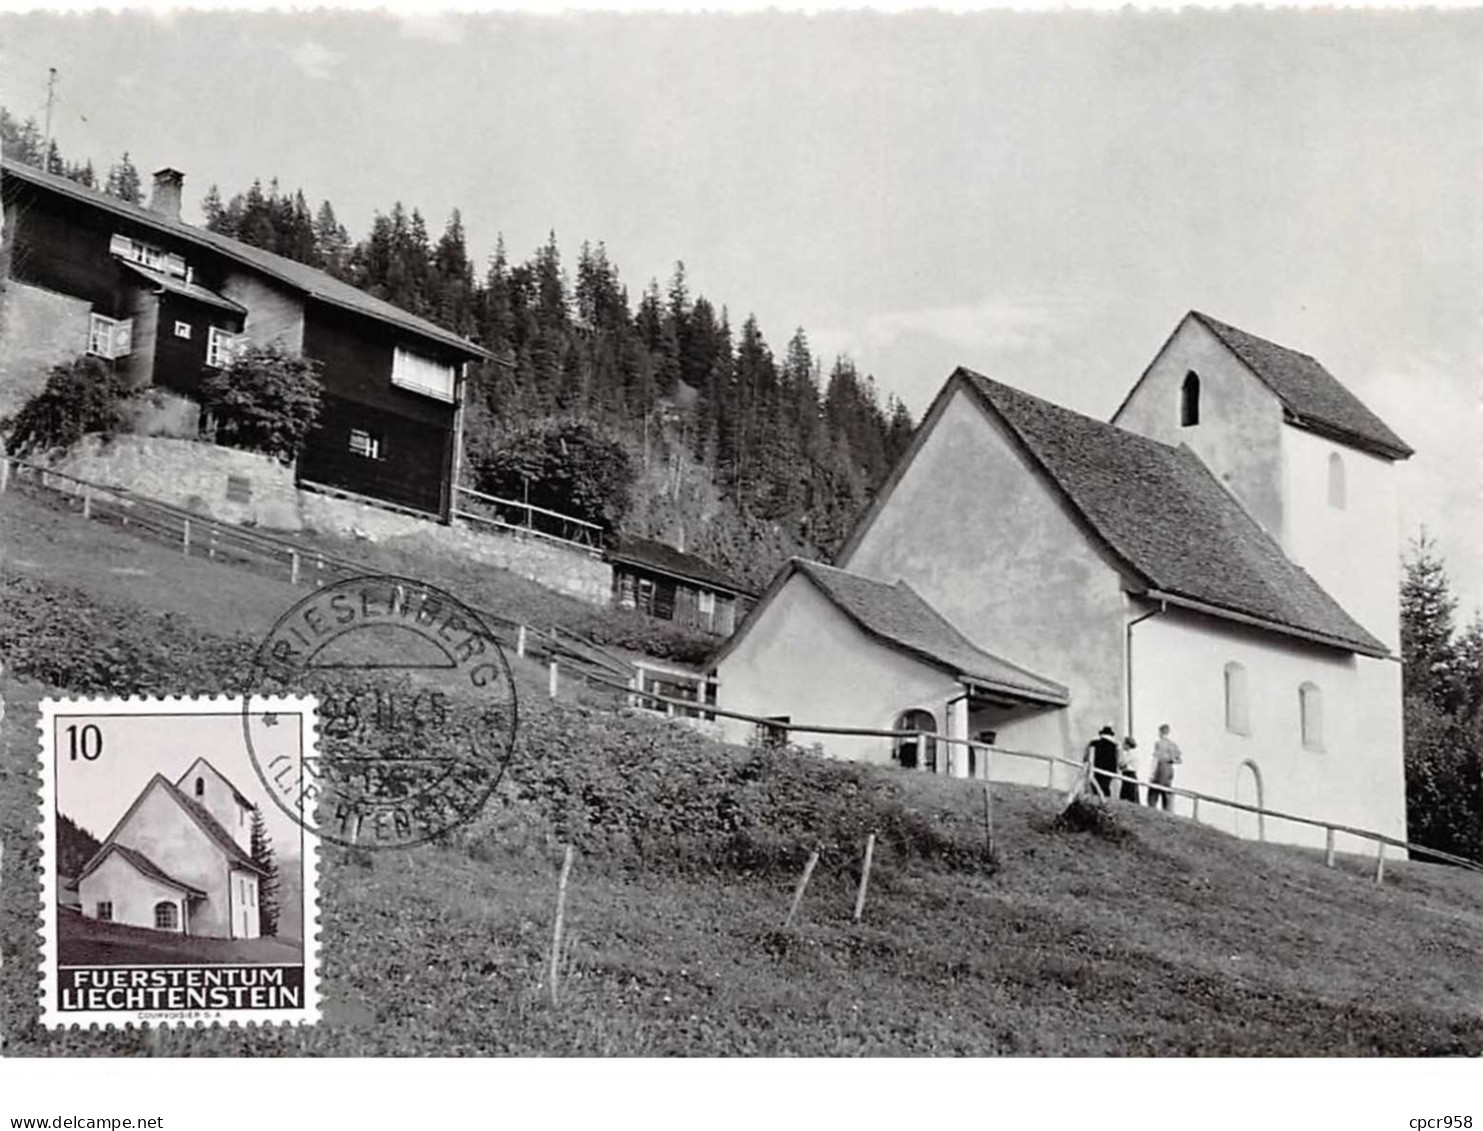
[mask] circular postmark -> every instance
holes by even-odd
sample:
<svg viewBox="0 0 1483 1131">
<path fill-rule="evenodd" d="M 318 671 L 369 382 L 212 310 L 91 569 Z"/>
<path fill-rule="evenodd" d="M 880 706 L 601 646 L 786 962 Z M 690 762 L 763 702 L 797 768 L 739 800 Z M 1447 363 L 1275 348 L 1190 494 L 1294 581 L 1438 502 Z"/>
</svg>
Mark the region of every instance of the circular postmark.
<svg viewBox="0 0 1483 1131">
<path fill-rule="evenodd" d="M 306 829 L 327 842 L 369 848 L 409 847 L 433 839 L 474 818 L 494 791 L 513 751 L 518 724 L 518 702 L 510 667 L 499 644 L 482 616 L 449 594 L 423 581 L 390 575 L 368 575 L 346 579 L 316 590 L 282 615 L 254 654 L 252 693 L 243 697 L 243 729 L 253 765 L 275 803 Z M 294 758 L 277 749 L 261 728 L 273 726 L 273 716 L 252 709 L 254 695 L 311 694 L 318 700 L 319 725 L 316 746 Z"/>
</svg>

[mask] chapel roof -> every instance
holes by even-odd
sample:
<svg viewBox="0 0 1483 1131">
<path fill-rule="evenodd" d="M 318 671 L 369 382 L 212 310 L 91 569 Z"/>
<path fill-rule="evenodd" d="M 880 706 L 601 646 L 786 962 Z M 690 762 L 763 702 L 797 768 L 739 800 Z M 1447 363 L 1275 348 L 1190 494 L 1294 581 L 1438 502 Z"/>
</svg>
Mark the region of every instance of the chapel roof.
<svg viewBox="0 0 1483 1131">
<path fill-rule="evenodd" d="M 1150 596 L 1184 600 L 1210 612 L 1283 630 L 1335 647 L 1376 656 L 1387 656 L 1389 650 L 1354 620 L 1307 572 L 1293 562 L 1187 446 L 1173 447 L 1061 407 L 963 368 L 959 374 L 1011 433 L 1114 558 Z"/>
</svg>

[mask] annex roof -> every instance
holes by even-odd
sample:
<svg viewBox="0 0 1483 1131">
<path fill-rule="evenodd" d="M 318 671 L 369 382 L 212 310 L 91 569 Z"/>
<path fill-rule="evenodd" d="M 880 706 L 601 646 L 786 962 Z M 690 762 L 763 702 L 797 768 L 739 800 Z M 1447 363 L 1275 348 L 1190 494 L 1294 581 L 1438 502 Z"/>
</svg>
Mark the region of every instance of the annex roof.
<svg viewBox="0 0 1483 1131">
<path fill-rule="evenodd" d="M 195 283 L 190 283 L 171 275 L 146 268 L 138 264 L 124 261 L 121 266 L 155 286 L 172 293 L 243 316 L 247 313 L 246 308 L 227 298 Z"/>
<path fill-rule="evenodd" d="M 76 882 L 80 882 L 98 868 L 110 854 L 116 853 L 142 875 L 159 883 L 176 889 L 196 898 L 207 898 L 206 893 L 194 886 L 172 877 L 143 854 L 135 850 L 116 843 L 111 843 L 101 848 L 88 863 L 79 875 Z"/>
<path fill-rule="evenodd" d="M 684 552 L 658 541 L 624 535 L 620 537 L 606 555 L 609 561 L 629 564 L 723 591 L 751 596 L 750 592 L 704 559 L 696 555 Z"/>
<path fill-rule="evenodd" d="M 1358 653 L 1385 657 L 1389 650 L 1357 623 L 1309 574 L 1287 558 L 1279 546 L 1227 491 L 1188 447 L 1177 448 L 1076 413 L 963 368 L 957 372 L 1006 426 L 1096 536 L 1151 598 L 1165 598 Z"/>
<path fill-rule="evenodd" d="M 1391 459 L 1405 459 L 1415 452 L 1314 357 L 1277 344 L 1217 320 L 1197 310 L 1189 315 L 1210 330 L 1252 373 L 1278 397 L 1292 421 Z"/>
<path fill-rule="evenodd" d="M 890 584 L 809 560 L 794 558 L 769 588 L 769 597 L 796 573 L 805 577 L 843 614 L 869 636 L 887 646 L 954 674 L 956 678 L 1016 697 L 1053 705 L 1064 705 L 1070 701 L 1066 687 L 988 653 L 971 642 L 903 580 Z"/>
<path fill-rule="evenodd" d="M 11 159 L 0 159 L 0 171 L 10 176 L 212 250 L 302 292 L 307 298 L 370 317 L 474 357 L 491 357 L 485 349 L 456 334 L 314 268 L 217 233 L 166 217 L 144 206 L 134 204 Z"/>
</svg>

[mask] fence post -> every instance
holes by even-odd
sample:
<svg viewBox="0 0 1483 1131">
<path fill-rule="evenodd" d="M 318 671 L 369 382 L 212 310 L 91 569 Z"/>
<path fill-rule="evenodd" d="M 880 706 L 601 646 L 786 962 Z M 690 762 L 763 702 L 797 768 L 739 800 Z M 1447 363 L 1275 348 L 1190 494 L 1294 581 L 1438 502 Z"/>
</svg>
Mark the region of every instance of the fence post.
<svg viewBox="0 0 1483 1131">
<path fill-rule="evenodd" d="M 297 586 L 300 578 L 300 555 L 298 550 L 290 551 L 290 580 L 291 584 Z"/>
<path fill-rule="evenodd" d="M 813 850 L 808 859 L 794 894 L 793 900 L 783 926 L 785 930 L 790 927 L 802 900 L 806 888 L 818 861 L 819 855 L 818 850 Z"/>
<path fill-rule="evenodd" d="M 516 655 L 523 658 L 526 654 L 527 638 L 527 629 L 525 624 L 521 623 L 518 627 L 517 631 L 516 646 Z"/>
<path fill-rule="evenodd" d="M 983 787 L 984 803 L 984 819 L 986 834 L 987 851 L 990 857 L 994 852 L 994 834 L 991 795 L 991 787 L 986 781 Z"/>
<path fill-rule="evenodd" d="M 1191 818 L 1194 823 L 1199 823 L 1199 806 L 1200 798 L 1196 796 L 1192 798 L 1192 813 Z"/>
<path fill-rule="evenodd" d="M 1375 877 L 1375 884 L 1383 884 L 1385 868 L 1385 853 L 1386 843 L 1383 841 L 1379 841 L 1377 855 Z"/>
<path fill-rule="evenodd" d="M 564 910 L 568 881 L 573 861 L 574 850 L 572 845 L 567 845 L 559 880 L 556 912 L 550 964 L 550 996 L 553 1007 L 558 1004 L 559 984 L 559 964 L 564 923 Z"/>
<path fill-rule="evenodd" d="M 8 487 L 11 471 L 11 464 L 9 458 L 5 457 L 0 457 L 0 494 L 4 494 Z"/>
<path fill-rule="evenodd" d="M 82 514 L 84 518 L 91 518 L 92 514 L 91 497 L 91 491 L 85 487 L 82 492 L 82 502 L 83 500 Z"/>
<path fill-rule="evenodd" d="M 316 573 L 315 582 L 316 588 L 323 586 L 323 573 L 325 566 L 325 560 L 322 554 L 316 556 Z"/>
<path fill-rule="evenodd" d="M 1055 789 L 1055 779 L 1056 763 L 1052 760 L 1047 760 L 1047 788 Z"/>
<path fill-rule="evenodd" d="M 208 544 L 208 558 L 214 560 L 216 556 L 217 542 L 217 530 L 213 527 L 209 529 Z"/>
<path fill-rule="evenodd" d="M 190 519 L 184 519 L 182 535 L 183 543 L 183 553 L 189 556 L 191 533 Z"/>
<path fill-rule="evenodd" d="M 1335 867 L 1335 830 L 1331 827 L 1326 827 L 1325 865 L 1330 868 Z"/>
<path fill-rule="evenodd" d="M 873 832 L 868 835 L 864 856 L 862 870 L 853 917 L 854 922 L 861 922 L 867 891 L 873 856 L 876 834 Z"/>
<path fill-rule="evenodd" d="M 549 690 L 549 697 L 554 699 L 558 696 L 559 677 L 557 660 L 553 657 L 549 662 L 549 678 L 548 682 Z"/>
</svg>

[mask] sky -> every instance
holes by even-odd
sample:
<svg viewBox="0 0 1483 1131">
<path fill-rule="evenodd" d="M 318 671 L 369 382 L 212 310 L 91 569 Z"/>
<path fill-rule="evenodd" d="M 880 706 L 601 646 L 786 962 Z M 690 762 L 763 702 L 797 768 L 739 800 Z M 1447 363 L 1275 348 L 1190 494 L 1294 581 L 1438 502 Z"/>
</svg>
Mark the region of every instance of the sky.
<svg viewBox="0 0 1483 1131">
<path fill-rule="evenodd" d="M 1315 356 L 1418 451 L 1399 471 L 1405 538 L 1425 526 L 1438 542 L 1466 615 L 1483 604 L 1479 277 L 1483 238 L 1477 194 L 1483 166 L 1483 11 L 1187 11 L 1177 12 L 470 15 L 355 13 L 0 14 L 0 103 L 23 115 L 44 111 L 47 67 L 59 69 L 53 131 L 65 151 L 104 166 L 126 148 L 145 174 L 166 163 L 185 171 L 188 217 L 213 182 L 229 195 L 259 176 L 331 201 L 355 237 L 396 200 L 421 209 L 434 233 L 459 206 L 475 260 L 484 261 L 502 232 L 512 257 L 525 258 L 554 230 L 570 265 L 582 240 L 604 241 L 633 293 L 683 259 L 693 288 L 728 306 L 734 324 L 753 311 L 777 353 L 798 325 L 826 358 L 843 351 L 919 414 L 959 363 L 1096 417 L 1108 418 L 1184 313 L 1193 308 Z"/>
<path fill-rule="evenodd" d="M 68 726 L 98 725 L 102 733 L 102 752 L 96 760 L 67 758 L 67 736 L 59 729 L 56 792 L 57 809 L 100 840 L 105 839 L 156 772 L 175 783 L 202 755 L 262 812 L 265 829 L 279 858 L 299 857 L 301 830 L 273 800 L 254 768 L 244 735 L 241 712 L 227 707 L 216 713 L 192 712 L 178 715 L 130 714 L 99 717 L 91 723 L 83 715 L 64 720 Z M 264 729 L 254 721 L 254 745 L 265 766 L 281 753 L 298 760 L 300 734 L 293 715 L 282 715 L 276 728 Z"/>
</svg>

